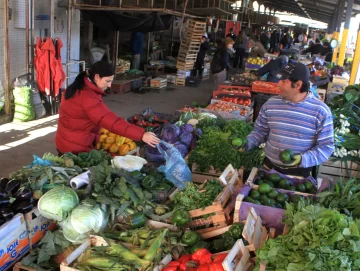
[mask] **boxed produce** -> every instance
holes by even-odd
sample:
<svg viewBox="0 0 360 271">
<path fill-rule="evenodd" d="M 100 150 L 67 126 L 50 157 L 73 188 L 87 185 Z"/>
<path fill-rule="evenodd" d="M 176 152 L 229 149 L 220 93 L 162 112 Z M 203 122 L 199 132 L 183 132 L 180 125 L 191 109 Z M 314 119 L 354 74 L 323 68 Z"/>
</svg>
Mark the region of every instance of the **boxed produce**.
<svg viewBox="0 0 360 271">
<path fill-rule="evenodd" d="M 40 214 L 37 208 L 35 208 L 30 212 L 25 214 L 25 218 L 27 229 L 29 234 L 30 248 L 35 248 L 48 230 L 52 231 L 56 229 L 56 224 L 53 220 L 45 218 L 45 217 Z"/>
<path fill-rule="evenodd" d="M 224 93 L 227 94 L 239 94 L 250 97 L 251 95 L 251 88 L 246 86 L 227 85 L 220 85 L 218 90 L 213 92 L 213 98 L 217 98 L 217 95 L 220 94 Z"/>
<path fill-rule="evenodd" d="M 23 214 L 16 214 L 13 219 L 7 222 L 0 227 L 0 271 L 3 271 L 8 269 L 15 263 L 23 256 L 29 251 L 29 242 L 28 233 L 25 222 Z"/>
<path fill-rule="evenodd" d="M 258 79 L 258 77 L 254 74 L 246 72 L 245 73 L 239 74 L 235 74 L 230 76 L 230 78 L 232 82 L 234 85 L 251 86 L 252 82 Z"/>
</svg>

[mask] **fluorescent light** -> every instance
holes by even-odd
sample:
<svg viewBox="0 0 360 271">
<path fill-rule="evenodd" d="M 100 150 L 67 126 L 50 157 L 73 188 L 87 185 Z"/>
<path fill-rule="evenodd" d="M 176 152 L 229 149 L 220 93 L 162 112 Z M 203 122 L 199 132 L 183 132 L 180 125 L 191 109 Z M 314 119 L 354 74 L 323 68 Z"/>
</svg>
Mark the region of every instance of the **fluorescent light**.
<svg viewBox="0 0 360 271">
<path fill-rule="evenodd" d="M 301 8 L 303 4 L 298 2 L 298 4 Z"/>
</svg>

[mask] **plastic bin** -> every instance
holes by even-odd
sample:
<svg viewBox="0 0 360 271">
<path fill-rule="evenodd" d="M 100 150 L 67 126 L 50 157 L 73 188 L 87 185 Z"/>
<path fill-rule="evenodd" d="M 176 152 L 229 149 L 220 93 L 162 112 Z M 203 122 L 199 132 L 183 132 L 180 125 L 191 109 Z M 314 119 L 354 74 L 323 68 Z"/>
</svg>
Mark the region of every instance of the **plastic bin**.
<svg viewBox="0 0 360 271">
<path fill-rule="evenodd" d="M 255 121 L 257 117 L 262 106 L 272 97 L 277 96 L 277 94 L 273 94 L 257 93 L 255 97 L 255 104 L 254 117 L 254 121 Z"/>
<path fill-rule="evenodd" d="M 261 93 L 276 94 L 280 94 L 280 90 L 278 87 L 278 83 L 267 82 L 259 81 L 254 81 L 252 84 L 252 91 L 255 92 Z"/>
<path fill-rule="evenodd" d="M 139 79 L 135 79 L 131 81 L 131 89 L 134 90 L 141 88 L 143 85 L 143 79 L 141 78 L 137 78 Z"/>
<path fill-rule="evenodd" d="M 110 93 L 115 93 L 124 94 L 128 92 L 130 92 L 131 88 L 131 81 L 123 80 L 114 80 L 112 83 L 110 90 Z"/>
</svg>

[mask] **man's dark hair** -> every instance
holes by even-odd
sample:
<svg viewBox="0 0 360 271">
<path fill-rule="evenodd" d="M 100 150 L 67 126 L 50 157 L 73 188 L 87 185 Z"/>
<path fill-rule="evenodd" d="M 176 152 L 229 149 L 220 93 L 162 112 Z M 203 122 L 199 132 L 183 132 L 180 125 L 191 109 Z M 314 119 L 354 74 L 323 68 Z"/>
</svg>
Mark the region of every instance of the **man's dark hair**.
<svg viewBox="0 0 360 271">
<path fill-rule="evenodd" d="M 320 39 L 318 38 L 316 38 L 315 43 L 320 43 Z"/>
<path fill-rule="evenodd" d="M 302 84 L 303 83 L 301 88 L 300 89 L 300 93 L 307 92 L 310 90 L 310 83 L 308 82 L 303 82 L 302 80 Z M 290 80 L 291 82 L 291 87 L 294 88 L 296 87 L 296 82 L 299 80 Z"/>
<path fill-rule="evenodd" d="M 330 45 L 331 44 L 327 41 L 326 40 L 323 44 L 323 46 L 329 47 Z"/>
</svg>

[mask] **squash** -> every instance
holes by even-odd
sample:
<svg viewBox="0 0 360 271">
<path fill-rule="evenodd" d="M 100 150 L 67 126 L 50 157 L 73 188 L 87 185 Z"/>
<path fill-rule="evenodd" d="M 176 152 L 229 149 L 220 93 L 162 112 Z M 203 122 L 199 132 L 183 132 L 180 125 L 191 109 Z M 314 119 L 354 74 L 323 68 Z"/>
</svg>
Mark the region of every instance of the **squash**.
<svg viewBox="0 0 360 271">
<path fill-rule="evenodd" d="M 126 138 L 122 136 L 117 135 L 115 141 L 115 142 L 119 147 L 125 143 Z"/>
<path fill-rule="evenodd" d="M 107 138 L 107 134 L 102 134 L 101 136 L 100 134 L 99 141 L 99 142 L 103 143 L 103 141 L 104 143 Z"/>
<path fill-rule="evenodd" d="M 135 142 L 133 141 L 132 141 L 125 144 L 129 145 L 129 151 L 130 151 L 134 150 L 137 146 Z"/>
<path fill-rule="evenodd" d="M 122 156 L 126 155 L 129 151 L 129 149 L 130 149 L 128 144 L 123 144 L 123 145 L 119 147 L 119 154 Z"/>
<path fill-rule="evenodd" d="M 133 142 L 132 141 L 132 140 L 128 138 L 125 138 L 125 143 Z"/>
<path fill-rule="evenodd" d="M 108 137 L 111 137 L 115 139 L 117 135 L 113 133 L 109 132 L 108 135 Z"/>
<path fill-rule="evenodd" d="M 107 137 L 105 141 L 105 143 L 110 144 L 116 143 L 115 142 L 115 138 L 113 137 Z"/>
<path fill-rule="evenodd" d="M 112 144 L 107 143 L 103 143 L 102 145 L 102 149 L 106 150 L 107 152 L 109 150 L 112 145 Z"/>
<path fill-rule="evenodd" d="M 109 132 L 107 129 L 103 128 L 100 129 L 100 134 L 105 134 L 106 136 Z"/>
<path fill-rule="evenodd" d="M 109 152 L 112 153 L 117 153 L 119 151 L 119 147 L 115 142 L 114 145 L 113 143 L 109 149 Z"/>
</svg>

